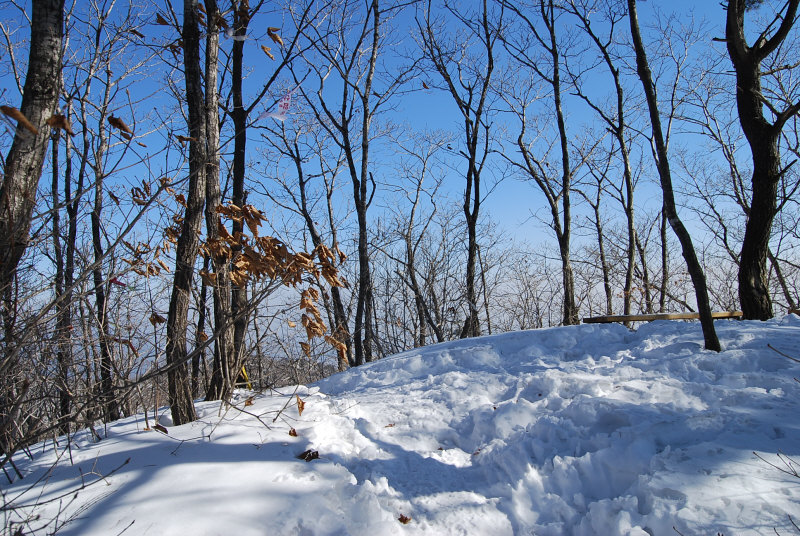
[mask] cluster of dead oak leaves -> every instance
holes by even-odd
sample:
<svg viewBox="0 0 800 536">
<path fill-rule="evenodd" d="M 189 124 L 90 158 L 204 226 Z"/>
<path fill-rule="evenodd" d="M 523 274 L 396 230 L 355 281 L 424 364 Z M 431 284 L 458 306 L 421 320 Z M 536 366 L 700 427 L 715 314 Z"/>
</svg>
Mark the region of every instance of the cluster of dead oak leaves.
<svg viewBox="0 0 800 536">
<path fill-rule="evenodd" d="M 234 285 L 243 286 L 252 279 L 267 279 L 280 282 L 285 286 L 295 288 L 303 283 L 309 276 L 315 285 L 321 287 L 324 283 L 332 287 L 345 287 L 347 283 L 340 278 L 337 266 L 347 258 L 338 248 L 332 249 L 322 243 L 310 252 L 292 252 L 287 245 L 275 237 L 259 235 L 259 228 L 265 219 L 262 213 L 252 205 L 238 206 L 230 203 L 216 208 L 220 216 L 218 223 L 218 238 L 208 238 L 199 248 L 207 257 L 225 261 L 230 268 L 228 276 Z M 302 312 L 301 322 L 309 341 L 321 336 L 341 354 L 347 350 L 344 344 L 326 333 L 327 329 L 317 305 L 320 295 L 318 288 L 308 287 L 301 291 L 299 307 Z M 218 274 L 201 269 L 200 275 L 208 286 L 219 285 Z M 243 229 L 249 231 L 249 235 L 239 231 L 230 234 L 222 217 L 240 224 Z M 300 342 L 301 349 L 309 357 L 311 349 L 308 342 Z M 290 327 L 296 326 L 296 322 L 289 322 Z"/>
</svg>

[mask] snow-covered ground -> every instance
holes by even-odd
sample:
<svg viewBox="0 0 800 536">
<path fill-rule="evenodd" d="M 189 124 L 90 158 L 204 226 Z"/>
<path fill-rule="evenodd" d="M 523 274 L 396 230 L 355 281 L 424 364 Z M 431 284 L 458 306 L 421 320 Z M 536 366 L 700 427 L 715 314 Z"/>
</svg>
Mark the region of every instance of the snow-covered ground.
<svg viewBox="0 0 800 536">
<path fill-rule="evenodd" d="M 411 351 L 334 376 L 314 385 L 254 397 L 250 406 L 243 392 L 234 407 L 198 402 L 201 420 L 175 428 L 162 416 L 169 435 L 145 428 L 143 415 L 109 425 L 106 438 L 98 442 L 80 434 L 68 452 L 39 444 L 31 461 L 22 455 L 15 460 L 27 477 L 13 485 L 1 484 L 6 501 L 19 505 L 64 497 L 38 509 L 39 526 L 59 513 L 60 534 L 247 535 L 382 535 L 386 534 L 477 535 L 693 535 L 798 534 L 789 517 L 800 516 L 800 480 L 769 466 L 800 455 L 800 365 L 766 346 L 800 358 L 800 319 L 792 315 L 769 322 L 717 321 L 723 353 L 704 352 L 699 324 L 663 321 L 642 325 L 634 333 L 619 325 L 588 325 L 514 333 L 459 341 Z M 319 453 L 305 462 L 296 456 L 310 449 Z M 71 490 L 100 479 L 73 497 Z M 299 416 L 296 393 L 305 406 Z M 38 480 L 33 490 L 18 494 Z"/>
</svg>

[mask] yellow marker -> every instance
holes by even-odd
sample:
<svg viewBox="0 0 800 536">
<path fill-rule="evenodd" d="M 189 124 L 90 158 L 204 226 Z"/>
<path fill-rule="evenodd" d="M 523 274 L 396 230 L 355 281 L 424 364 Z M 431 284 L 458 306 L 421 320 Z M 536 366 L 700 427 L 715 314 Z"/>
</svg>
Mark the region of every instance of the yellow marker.
<svg viewBox="0 0 800 536">
<path fill-rule="evenodd" d="M 245 384 L 248 389 L 251 390 L 253 389 L 252 385 L 250 381 L 244 365 L 243 364 L 241 371 L 241 373 L 245 381 Z"/>
</svg>

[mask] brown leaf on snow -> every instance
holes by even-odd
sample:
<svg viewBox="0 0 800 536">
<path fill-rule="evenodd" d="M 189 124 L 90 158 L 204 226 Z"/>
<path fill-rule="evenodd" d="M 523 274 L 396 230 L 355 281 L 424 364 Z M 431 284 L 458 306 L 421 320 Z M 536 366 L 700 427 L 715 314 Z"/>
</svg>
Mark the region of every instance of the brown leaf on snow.
<svg viewBox="0 0 800 536">
<path fill-rule="evenodd" d="M 395 423 L 390 423 L 385 426 L 385 428 L 390 428 L 395 426 Z"/>
<path fill-rule="evenodd" d="M 299 416 L 302 416 L 303 410 L 304 412 L 305 402 L 298 396 L 300 395 L 296 395 L 298 412 Z"/>
<path fill-rule="evenodd" d="M 298 433 L 297 432 L 294 428 L 290 428 L 289 432 L 288 432 L 291 437 L 298 437 Z"/>
<path fill-rule="evenodd" d="M 164 434 L 168 435 L 168 431 L 166 427 L 165 427 L 160 424 L 154 424 L 153 427 L 156 430 Z"/>
<path fill-rule="evenodd" d="M 245 400 L 244 405 L 246 407 L 254 405 L 254 399 L 253 397 L 249 397 L 249 398 Z"/>
<path fill-rule="evenodd" d="M 402 514 L 398 517 L 398 521 L 403 524 L 408 524 L 412 519 L 412 518 L 403 514 Z"/>
<path fill-rule="evenodd" d="M 319 459 L 319 454 L 317 450 L 310 449 L 303 452 L 296 457 L 307 462 L 317 459 Z"/>
</svg>

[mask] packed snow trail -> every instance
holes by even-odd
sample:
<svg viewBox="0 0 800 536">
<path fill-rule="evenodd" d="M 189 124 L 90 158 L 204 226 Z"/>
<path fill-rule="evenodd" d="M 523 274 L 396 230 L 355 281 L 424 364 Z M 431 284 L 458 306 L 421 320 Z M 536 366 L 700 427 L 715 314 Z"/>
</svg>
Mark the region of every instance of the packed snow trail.
<svg viewBox="0 0 800 536">
<path fill-rule="evenodd" d="M 170 436 L 144 430 L 143 415 L 108 426 L 108 438 L 94 443 L 81 435 L 72 449 L 73 466 L 65 455 L 44 486 L 44 499 L 75 487 L 80 468 L 89 480 L 131 458 L 130 462 L 104 481 L 83 490 L 60 517 L 74 516 L 58 534 L 134 534 L 340 535 L 413 534 L 659 535 L 692 534 L 794 534 L 789 515 L 800 517 L 800 479 L 779 472 L 752 452 L 782 467 L 776 453 L 800 459 L 800 398 L 800 366 L 766 346 L 800 358 L 800 319 L 793 315 L 767 322 L 717 321 L 723 353 L 704 352 L 699 324 L 663 321 L 642 325 L 635 333 L 619 325 L 587 325 L 522 332 L 464 340 L 413 350 L 339 374 L 314 385 L 258 396 L 246 407 L 244 393 L 233 408 L 213 403 L 198 403 L 201 421 L 175 428 L 162 416 Z M 5 491 L 7 500 L 53 464 L 57 450 L 39 445 L 33 462 L 17 461 L 30 475 Z M 295 456 L 311 448 L 320 456 L 306 463 Z M 52 504 L 38 511 L 46 518 L 58 509 Z M 305 410 L 299 416 L 294 393 L 304 401 Z"/>
</svg>

